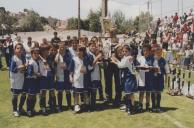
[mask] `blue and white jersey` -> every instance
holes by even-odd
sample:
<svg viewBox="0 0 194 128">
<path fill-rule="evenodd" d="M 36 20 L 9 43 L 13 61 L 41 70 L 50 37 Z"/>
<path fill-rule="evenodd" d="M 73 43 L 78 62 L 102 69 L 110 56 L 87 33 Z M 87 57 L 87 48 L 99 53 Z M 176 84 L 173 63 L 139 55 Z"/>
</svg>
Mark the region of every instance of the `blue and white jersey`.
<svg viewBox="0 0 194 128">
<path fill-rule="evenodd" d="M 24 78 L 24 72 L 19 71 L 18 68 L 24 64 L 24 61 L 15 55 L 14 55 L 11 60 L 10 73 L 10 78 L 11 88 L 14 89 L 21 89 L 23 88 Z"/>
<path fill-rule="evenodd" d="M 133 61 L 131 57 L 132 56 L 124 56 L 121 60 L 121 61 L 117 63 L 117 66 L 121 69 L 128 68 L 131 73 L 131 74 L 135 74 Z"/>
<path fill-rule="evenodd" d="M 37 60 L 30 59 L 28 64 L 26 74 L 26 78 L 37 78 L 37 74 L 41 73 L 40 72 L 39 63 L 38 65 L 39 61 L 40 60 L 35 61 Z"/>
<path fill-rule="evenodd" d="M 139 70 L 139 72 L 137 74 L 137 80 L 138 86 L 143 87 L 145 86 L 145 73 L 150 71 L 148 70 Z M 143 56 L 139 56 L 138 55 L 137 60 L 139 64 L 139 66 L 146 66 L 144 67 L 149 66 L 145 57 Z"/>
<path fill-rule="evenodd" d="M 153 83 L 154 71 L 146 70 L 140 70 L 138 74 L 137 73 L 137 78 L 138 86 L 141 87 L 145 87 L 146 89 L 146 91 L 151 91 L 152 87 L 153 87 Z M 141 66 L 146 66 L 144 67 L 149 66 L 153 66 L 154 58 L 152 55 L 147 56 L 149 57 L 139 56 L 137 58 L 140 65 Z"/>
<path fill-rule="evenodd" d="M 56 69 L 56 80 L 59 82 L 64 82 L 64 68 L 62 67 L 66 67 L 67 69 L 67 64 L 64 62 L 63 57 L 62 55 L 58 53 L 55 58 L 56 66 L 57 64 Z"/>
<path fill-rule="evenodd" d="M 41 76 L 47 77 L 49 73 L 50 71 L 51 73 L 51 69 L 47 61 L 48 60 L 46 60 L 42 58 L 43 59 L 39 61 L 40 63 L 39 64 L 40 68 L 40 72 Z"/>
<path fill-rule="evenodd" d="M 71 62 L 70 67 L 70 72 L 74 73 L 73 74 L 73 87 L 78 88 L 84 88 L 84 74 L 82 73 L 81 72 L 82 69 L 85 69 L 86 71 L 86 66 L 84 65 L 84 61 L 78 57 L 74 57 Z"/>
<path fill-rule="evenodd" d="M 76 51 L 71 47 L 70 46 L 69 51 L 72 57 L 76 57 L 77 55 Z"/>
<path fill-rule="evenodd" d="M 65 51 L 65 53 L 62 57 L 62 55 L 58 53 L 55 58 L 56 66 L 56 77 L 58 82 L 62 82 L 66 81 L 64 82 L 69 82 L 69 68 L 72 58 L 71 54 L 67 48 Z M 65 67 L 67 68 L 63 69 L 64 65 Z"/>
<path fill-rule="evenodd" d="M 91 73 L 91 81 L 95 81 L 96 80 L 100 81 L 100 69 L 98 64 L 97 64 L 93 67 L 93 71 Z M 89 52 L 90 56 L 91 54 L 94 60 L 96 57 L 93 53 Z"/>
<path fill-rule="evenodd" d="M 160 75 L 158 74 L 163 75 L 170 73 L 170 69 L 168 64 L 164 58 L 160 58 L 160 59 L 155 58 L 154 61 L 153 65 L 154 67 L 158 67 L 159 68 L 159 72 L 157 73 L 154 74 L 156 75 Z"/>
</svg>

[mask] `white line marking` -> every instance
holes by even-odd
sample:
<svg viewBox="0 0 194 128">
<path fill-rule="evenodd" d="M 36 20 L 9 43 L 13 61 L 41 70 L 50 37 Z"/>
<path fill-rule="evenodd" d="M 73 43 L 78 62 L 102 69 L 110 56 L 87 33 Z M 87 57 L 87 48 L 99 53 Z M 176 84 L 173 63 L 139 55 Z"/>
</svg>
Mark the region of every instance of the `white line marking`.
<svg viewBox="0 0 194 128">
<path fill-rule="evenodd" d="M 178 121 L 176 119 L 165 113 L 162 113 L 163 116 L 174 124 L 175 124 L 177 128 L 189 128 L 185 126 Z"/>
</svg>

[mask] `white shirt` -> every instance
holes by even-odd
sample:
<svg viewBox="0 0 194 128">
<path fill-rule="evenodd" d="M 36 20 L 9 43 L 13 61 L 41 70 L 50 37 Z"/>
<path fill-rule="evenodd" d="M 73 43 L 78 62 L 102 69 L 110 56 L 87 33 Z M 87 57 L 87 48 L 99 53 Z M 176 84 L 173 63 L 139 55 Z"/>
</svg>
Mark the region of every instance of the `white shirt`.
<svg viewBox="0 0 194 128">
<path fill-rule="evenodd" d="M 71 47 L 70 46 L 69 50 L 72 56 L 72 57 L 76 57 L 77 55 L 75 50 Z"/>
<path fill-rule="evenodd" d="M 124 56 L 121 60 L 121 61 L 117 63 L 117 66 L 120 68 L 128 68 L 132 74 L 136 74 L 135 73 L 133 69 L 133 61 L 131 60 L 130 59 L 131 56 Z"/>
<path fill-rule="evenodd" d="M 30 47 L 27 43 L 23 43 L 23 46 L 26 53 L 26 61 L 29 61 L 31 58 L 31 50 L 34 46 L 34 43 L 30 44 L 32 45 Z"/>
<path fill-rule="evenodd" d="M 16 72 L 18 73 L 11 72 L 10 70 L 10 80 L 11 88 L 14 89 L 22 89 L 23 88 L 24 78 L 24 73 L 23 73 L 19 71 Z M 16 67 L 18 67 L 22 65 L 23 65 L 23 64 L 22 60 L 15 55 L 12 57 L 12 59 L 15 63 L 16 61 Z"/>
<path fill-rule="evenodd" d="M 83 60 L 82 61 L 79 57 L 75 57 L 73 58 L 74 62 L 74 66 L 76 67 L 74 67 L 73 82 L 73 87 L 78 88 L 84 88 L 84 74 L 80 72 L 81 68 L 84 67 Z"/>
<path fill-rule="evenodd" d="M 145 86 L 145 73 L 149 71 L 145 70 L 139 70 L 139 72 L 137 74 L 137 80 L 138 86 L 143 87 Z M 139 56 L 138 55 L 137 60 L 140 64 L 140 66 L 148 66 L 146 59 L 144 56 Z"/>
<path fill-rule="evenodd" d="M 56 74 L 56 78 L 58 82 L 63 82 L 64 80 L 64 69 L 62 68 L 61 67 L 65 65 L 66 65 L 64 61 L 63 62 L 63 57 L 58 53 L 55 58 L 55 60 L 57 63 Z"/>
<path fill-rule="evenodd" d="M 99 65 L 97 63 L 94 67 L 94 69 L 91 73 L 91 81 L 97 80 L 100 81 L 100 72 Z M 93 57 L 95 60 L 96 56 L 92 53 L 90 51 L 90 53 Z"/>
<path fill-rule="evenodd" d="M 47 77 L 48 71 L 50 71 L 51 70 L 49 66 L 46 61 L 47 60 L 45 60 L 42 58 L 44 60 L 40 60 L 39 62 L 40 72 L 41 76 Z"/>
</svg>

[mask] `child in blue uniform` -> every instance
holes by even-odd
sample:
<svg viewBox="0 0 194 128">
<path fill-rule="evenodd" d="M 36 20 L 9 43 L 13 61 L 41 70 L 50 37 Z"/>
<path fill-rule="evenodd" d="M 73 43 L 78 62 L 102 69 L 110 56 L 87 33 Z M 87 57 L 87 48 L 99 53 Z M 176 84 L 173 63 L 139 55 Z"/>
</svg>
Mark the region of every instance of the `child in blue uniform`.
<svg viewBox="0 0 194 128">
<path fill-rule="evenodd" d="M 86 48 L 84 47 L 79 47 L 78 50 L 77 56 L 73 58 L 70 64 L 70 80 L 72 84 L 74 93 L 74 109 L 75 113 L 81 112 L 80 111 L 81 109 L 79 103 L 79 97 L 82 93 L 84 97 L 83 99 L 84 99 L 85 104 L 90 104 L 88 103 L 87 88 L 86 83 L 88 83 L 88 81 L 86 81 L 86 77 L 85 79 L 87 73 L 86 64 L 85 62 L 84 64 L 84 59 L 86 56 Z"/>
<path fill-rule="evenodd" d="M 56 87 L 58 94 L 57 93 L 58 105 L 58 111 L 61 112 L 62 110 L 63 91 L 65 90 L 66 92 L 66 97 L 68 109 L 71 109 L 71 92 L 72 86 L 69 79 L 69 70 L 68 68 L 72 58 L 70 53 L 68 49 L 66 48 L 65 48 L 64 44 L 60 43 L 62 44 L 59 44 L 59 47 L 58 52 L 55 58 L 55 61 L 57 65 L 56 70 L 56 79 L 57 83 Z"/>
<path fill-rule="evenodd" d="M 152 90 L 153 82 L 153 78 L 154 72 L 150 70 L 149 69 L 148 67 L 148 70 L 141 70 L 141 69 L 139 70 L 138 79 L 138 90 L 140 91 L 139 96 L 139 104 L 138 111 L 141 112 L 143 111 L 143 105 L 144 93 L 146 93 L 146 111 L 149 111 L 150 101 L 150 93 Z M 151 46 L 147 44 L 146 44 L 144 45 L 143 46 L 143 56 L 139 56 L 137 60 L 140 65 L 140 66 L 144 66 L 146 67 L 153 66 L 154 58 L 150 51 L 151 51 Z"/>
<path fill-rule="evenodd" d="M 47 59 L 49 58 L 49 50 L 51 50 L 51 47 L 48 45 L 43 45 L 41 46 L 40 47 L 40 71 L 41 75 L 40 82 L 40 104 L 41 110 L 43 115 L 47 115 L 46 106 L 46 93 L 48 89 L 50 92 L 54 92 L 54 69 L 52 69 L 52 63 L 51 59 Z M 55 107 L 54 106 L 54 105 L 52 106 L 51 104 L 51 99 L 49 99 L 49 103 L 51 106 L 49 107 Z M 52 98 L 54 99 L 52 99 L 54 102 L 55 95 L 51 95 L 53 96 Z M 54 63 L 54 60 L 53 61 Z"/>
<path fill-rule="evenodd" d="M 102 65 L 102 61 L 101 61 L 103 56 L 102 53 L 97 53 L 97 47 L 95 41 L 91 40 L 89 44 L 89 53 L 92 57 L 94 59 L 92 63 L 93 69 L 91 73 L 91 80 L 90 95 L 90 103 L 92 111 L 94 108 L 95 110 L 96 99 L 96 95 L 97 89 L 101 87 L 102 86 L 101 84 L 100 71 L 99 66 L 100 62 Z"/>
<path fill-rule="evenodd" d="M 134 114 L 135 112 L 135 101 L 134 94 L 137 90 L 137 83 L 135 74 L 134 69 L 133 56 L 132 58 L 130 51 L 131 53 L 131 50 L 129 46 L 128 45 L 124 45 L 126 46 L 123 46 L 123 53 L 124 57 L 119 61 L 115 59 L 113 59 L 113 63 L 117 64 L 118 67 L 123 70 L 122 77 L 124 80 L 124 88 L 126 100 L 126 103 L 128 115 Z"/>
<path fill-rule="evenodd" d="M 51 82 L 49 83 L 51 83 L 49 87 L 48 85 L 49 95 L 49 100 L 48 102 L 50 109 L 51 112 L 57 112 L 56 106 L 56 102 L 55 89 L 55 73 L 56 67 L 55 58 L 57 53 L 57 49 L 58 45 L 51 45 L 49 50 L 49 54 L 47 58 L 47 61 L 50 68 L 50 70 L 49 74 L 50 74 L 48 78 L 50 78 Z"/>
<path fill-rule="evenodd" d="M 24 80 L 24 73 L 26 68 L 25 65 L 25 61 L 24 59 L 23 61 L 21 56 L 23 47 L 22 44 L 19 43 L 15 45 L 14 51 L 14 55 L 11 60 L 10 67 L 10 80 L 12 96 L 13 113 L 14 116 L 17 117 L 19 116 L 19 112 L 17 111 L 18 95 L 22 93 L 23 86 Z"/>
<path fill-rule="evenodd" d="M 37 48 L 32 48 L 31 51 L 31 57 L 32 57 L 28 62 L 26 74 L 25 81 L 25 90 L 28 95 L 27 100 L 27 114 L 29 117 L 33 116 L 35 111 L 34 110 L 35 105 L 36 101 L 36 94 L 39 93 L 39 79 L 40 75 L 39 60 L 38 61 L 39 57 L 39 49 Z"/>
<path fill-rule="evenodd" d="M 170 73 L 169 67 L 166 61 L 162 56 L 162 48 L 159 47 L 159 46 L 155 49 L 154 56 L 154 62 L 153 64 L 155 68 L 156 66 L 154 76 L 154 86 L 152 88 L 152 92 L 151 96 L 152 100 L 152 111 L 154 112 L 158 112 L 162 111 L 160 110 L 161 94 L 162 90 L 163 92 L 164 86 L 164 75 L 168 74 L 169 73 Z"/>
</svg>

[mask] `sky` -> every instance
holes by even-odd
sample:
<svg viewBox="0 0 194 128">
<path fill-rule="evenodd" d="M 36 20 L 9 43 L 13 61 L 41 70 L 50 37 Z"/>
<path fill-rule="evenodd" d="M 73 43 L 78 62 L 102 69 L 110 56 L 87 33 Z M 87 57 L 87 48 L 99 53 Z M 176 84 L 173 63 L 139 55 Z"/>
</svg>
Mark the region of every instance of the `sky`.
<svg viewBox="0 0 194 128">
<path fill-rule="evenodd" d="M 78 8 L 77 10 L 78 3 L 77 5 L 78 0 L 0 0 L 0 6 L 3 7 L 12 12 L 16 12 L 23 11 L 24 8 L 29 9 L 33 9 L 33 10 L 38 12 L 41 16 L 46 16 L 46 17 L 50 16 L 58 18 L 64 20 L 71 17 L 77 17 Z M 182 11 L 182 5 L 183 5 L 183 10 L 184 12 L 188 12 L 190 8 L 194 8 L 194 0 L 157 0 L 151 0 L 153 4 L 152 5 L 152 12 L 150 6 L 150 11 L 154 16 L 156 18 L 161 16 L 161 1 L 162 1 L 162 12 L 163 16 L 166 15 L 171 15 L 179 9 L 179 12 L 181 15 Z M 147 4 L 146 4 L 148 0 L 108 0 L 108 12 L 112 15 L 115 11 L 120 10 L 125 14 L 126 18 L 133 18 L 138 15 L 140 11 L 147 11 Z M 90 9 L 97 10 L 99 10 L 101 6 L 101 0 L 80 0 L 81 2 L 81 17 L 82 19 L 86 18 L 88 14 Z M 179 1 L 179 8 L 178 5 L 178 1 Z M 182 4 L 182 1 L 185 2 Z"/>
</svg>

